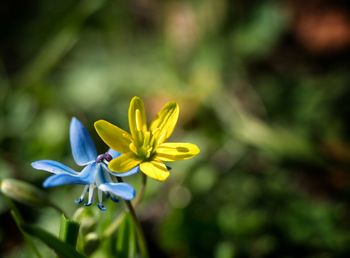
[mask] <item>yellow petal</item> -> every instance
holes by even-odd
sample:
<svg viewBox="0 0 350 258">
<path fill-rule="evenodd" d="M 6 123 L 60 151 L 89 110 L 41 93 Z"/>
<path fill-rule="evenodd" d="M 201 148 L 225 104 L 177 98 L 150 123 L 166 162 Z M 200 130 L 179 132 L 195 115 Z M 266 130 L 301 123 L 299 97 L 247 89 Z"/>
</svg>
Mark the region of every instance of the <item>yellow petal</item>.
<svg viewBox="0 0 350 258">
<path fill-rule="evenodd" d="M 200 150 L 197 146 L 197 145 L 189 143 L 163 143 L 157 147 L 156 152 L 156 157 L 161 160 L 167 162 L 169 162 L 179 160 L 184 160 L 192 158 L 200 152 Z"/>
<path fill-rule="evenodd" d="M 131 100 L 128 112 L 129 126 L 131 134 L 134 140 L 135 140 L 139 143 L 142 143 L 143 139 L 142 140 L 143 136 L 142 131 L 143 131 L 147 130 L 146 113 L 145 115 L 144 104 L 143 102 L 139 97 L 135 96 Z"/>
<path fill-rule="evenodd" d="M 179 113 L 179 106 L 174 102 L 167 102 L 161 110 L 157 115 L 153 122 L 151 124 L 150 128 L 153 134 L 156 139 L 156 144 L 159 144 L 163 142 L 168 139 L 171 135 L 174 129 L 178 119 Z"/>
<path fill-rule="evenodd" d="M 108 166 L 110 170 L 114 171 L 115 172 L 126 172 L 138 165 L 142 162 L 134 153 L 130 152 L 128 153 L 122 154 L 122 155 L 110 161 Z"/>
<path fill-rule="evenodd" d="M 94 125 L 96 130 L 99 135 L 104 142 L 111 148 L 122 153 L 129 152 L 129 146 L 131 142 L 131 138 L 129 133 L 110 123 L 104 120 L 99 120 L 94 123 Z"/>
<path fill-rule="evenodd" d="M 152 178 L 160 181 L 164 181 L 170 174 L 164 163 L 160 161 L 151 161 L 149 162 L 144 162 L 140 164 L 140 170 L 148 176 Z"/>
</svg>

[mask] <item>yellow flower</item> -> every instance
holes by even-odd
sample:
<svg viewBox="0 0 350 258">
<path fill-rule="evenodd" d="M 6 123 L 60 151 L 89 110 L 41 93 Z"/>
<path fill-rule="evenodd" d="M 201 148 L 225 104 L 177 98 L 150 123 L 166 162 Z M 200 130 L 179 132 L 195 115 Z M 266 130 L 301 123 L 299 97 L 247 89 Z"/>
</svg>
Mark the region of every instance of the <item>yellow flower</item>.
<svg viewBox="0 0 350 258">
<path fill-rule="evenodd" d="M 146 121 L 146 116 L 143 101 L 138 97 L 134 97 L 130 103 L 128 114 L 129 122 L 130 134 L 116 126 L 104 120 L 96 121 L 94 125 L 97 132 L 104 142 L 111 148 L 123 154 L 109 162 L 109 169 L 115 172 L 126 172 L 137 166 L 138 166 L 143 173 L 150 177 L 160 181 L 164 181 L 169 176 L 169 172 L 166 166 L 163 162 L 172 162 L 178 160 L 184 160 L 192 158 L 200 152 L 199 148 L 195 144 L 187 143 L 170 142 L 166 143 L 166 141 L 171 135 L 175 127 L 179 114 L 179 106 L 174 102 L 168 102 L 161 110 L 148 128 Z"/>
</svg>

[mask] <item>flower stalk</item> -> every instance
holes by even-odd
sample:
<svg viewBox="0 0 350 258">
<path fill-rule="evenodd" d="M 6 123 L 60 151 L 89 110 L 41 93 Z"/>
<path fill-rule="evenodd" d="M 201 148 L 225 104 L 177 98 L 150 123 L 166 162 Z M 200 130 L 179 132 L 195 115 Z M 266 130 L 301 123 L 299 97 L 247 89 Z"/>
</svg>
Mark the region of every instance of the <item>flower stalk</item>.
<svg viewBox="0 0 350 258">
<path fill-rule="evenodd" d="M 138 242 L 141 255 L 142 258 L 147 258 L 149 257 L 148 253 L 147 246 L 143 231 L 141 224 L 138 219 L 133 205 L 130 200 L 125 200 L 126 205 L 129 212 L 131 216 L 133 224 L 134 224 L 136 233 L 137 240 Z M 122 178 L 118 177 L 117 178 L 118 182 L 123 182 Z M 143 181 L 145 186 L 146 181 Z"/>
</svg>

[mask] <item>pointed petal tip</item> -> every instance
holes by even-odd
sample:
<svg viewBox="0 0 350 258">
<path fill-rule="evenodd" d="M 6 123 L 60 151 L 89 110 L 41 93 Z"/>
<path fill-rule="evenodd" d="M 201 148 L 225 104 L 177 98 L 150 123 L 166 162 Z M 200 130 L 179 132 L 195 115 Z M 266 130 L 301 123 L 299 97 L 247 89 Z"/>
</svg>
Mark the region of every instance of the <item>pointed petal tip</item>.
<svg viewBox="0 0 350 258">
<path fill-rule="evenodd" d="M 37 161 L 32 162 L 30 163 L 33 168 L 36 169 L 37 163 Z"/>
<path fill-rule="evenodd" d="M 178 160 L 185 160 L 190 159 L 199 154 L 200 150 L 198 146 L 194 144 L 190 143 L 172 142 L 169 142 L 159 145 L 156 151 L 157 155 L 157 158 L 165 162 L 172 162 Z"/>
<path fill-rule="evenodd" d="M 52 160 L 38 160 L 33 162 L 32 161 L 31 165 L 34 169 L 41 170 L 56 174 L 64 173 L 73 174 L 77 174 L 77 172 L 63 164 L 59 162 Z"/>
<path fill-rule="evenodd" d="M 74 159 L 77 164 L 81 166 L 85 165 L 89 162 L 95 160 L 97 153 L 95 145 L 88 131 L 84 126 L 77 118 L 73 117 L 70 124 L 70 141 L 72 154 Z"/>
<path fill-rule="evenodd" d="M 52 184 L 52 180 L 50 180 L 49 181 L 50 177 L 48 178 L 43 182 L 42 186 L 45 188 L 50 188 L 56 186 Z"/>
<path fill-rule="evenodd" d="M 131 100 L 129 106 L 129 111 L 134 109 L 135 108 L 139 108 L 143 109 L 140 111 L 144 112 L 144 104 L 143 100 L 139 97 L 138 96 L 134 96 Z"/>
<path fill-rule="evenodd" d="M 151 161 L 149 162 L 144 162 L 140 164 L 140 170 L 149 177 L 161 182 L 166 180 L 169 177 L 170 173 L 164 163 L 160 161 Z"/>
<path fill-rule="evenodd" d="M 103 123 L 108 121 L 101 119 L 100 119 L 94 122 L 94 126 L 95 128 L 100 126 L 102 122 Z"/>
<path fill-rule="evenodd" d="M 100 119 L 94 122 L 94 127 L 98 134 L 99 134 L 99 131 L 104 129 L 106 126 L 110 126 L 114 127 L 115 125 L 108 121 L 103 119 Z"/>
<path fill-rule="evenodd" d="M 31 162 L 31 166 L 35 169 L 39 169 L 41 170 L 43 164 L 45 164 L 51 161 L 52 160 L 39 160 Z"/>
<path fill-rule="evenodd" d="M 167 102 L 158 113 L 155 118 L 152 122 L 150 126 L 151 131 L 156 135 L 157 140 L 157 144 L 160 144 L 164 142 L 170 137 L 174 130 L 179 116 L 179 106 L 176 102 L 170 101 L 172 102 Z"/>
<path fill-rule="evenodd" d="M 74 122 L 79 121 L 74 115 L 71 119 L 71 123 Z"/>
<path fill-rule="evenodd" d="M 107 183 L 99 185 L 98 189 L 105 192 L 109 192 L 115 195 L 120 197 L 125 200 L 131 200 L 135 197 L 136 193 L 135 189 L 130 185 L 126 183 Z"/>
<path fill-rule="evenodd" d="M 170 173 L 162 175 L 161 176 L 159 175 L 155 176 L 157 177 L 152 177 L 153 179 L 159 181 L 159 182 L 163 182 L 167 180 L 170 175 Z"/>
<path fill-rule="evenodd" d="M 115 150 L 122 153 L 130 151 L 129 150 L 129 145 L 131 142 L 131 137 L 128 132 L 127 132 L 115 125 L 105 120 L 99 120 L 94 123 L 95 130 L 100 137 L 105 143 L 106 145 Z"/>
<path fill-rule="evenodd" d="M 201 151 L 199 147 L 197 146 L 199 145 L 193 144 L 193 153 L 194 155 L 198 155 Z"/>
<path fill-rule="evenodd" d="M 164 107 L 169 106 L 169 108 L 179 108 L 179 106 L 177 102 L 174 101 L 171 101 L 167 102 L 164 106 Z"/>
<path fill-rule="evenodd" d="M 136 96 L 133 96 L 130 102 L 138 101 L 142 101 L 142 99 L 138 96 L 134 95 Z"/>
<path fill-rule="evenodd" d="M 74 117 L 71 118 L 70 126 L 70 130 L 72 130 L 75 126 L 84 127 L 82 123 L 78 118 Z"/>
<path fill-rule="evenodd" d="M 136 194 L 136 190 L 134 189 L 132 189 L 129 194 L 128 196 L 124 196 L 124 198 L 122 199 L 129 201 L 133 200 L 135 198 Z"/>
</svg>

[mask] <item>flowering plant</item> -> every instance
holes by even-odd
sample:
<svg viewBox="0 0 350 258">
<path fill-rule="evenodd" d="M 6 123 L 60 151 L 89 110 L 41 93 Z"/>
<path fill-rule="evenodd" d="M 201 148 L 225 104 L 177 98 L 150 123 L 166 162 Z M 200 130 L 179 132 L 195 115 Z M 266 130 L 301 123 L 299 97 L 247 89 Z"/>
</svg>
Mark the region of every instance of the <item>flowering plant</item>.
<svg viewBox="0 0 350 258">
<path fill-rule="evenodd" d="M 107 239 L 114 234 L 118 234 L 117 239 L 122 242 L 117 249 L 121 257 L 138 257 L 147 258 L 148 254 L 142 229 L 135 212 L 135 207 L 141 199 L 145 189 L 147 177 L 160 181 L 166 180 L 169 176 L 169 167 L 165 163 L 192 158 L 199 153 L 199 148 L 193 143 L 167 142 L 173 132 L 179 116 L 179 106 L 174 102 L 166 103 L 149 126 L 147 125 L 146 114 L 143 101 L 139 97 L 135 97 L 131 100 L 128 113 L 130 133 L 104 120 L 98 120 L 94 125 L 99 136 L 109 146 L 109 150 L 98 155 L 95 145 L 88 131 L 78 119 L 73 117 L 70 124 L 70 143 L 73 158 L 76 164 L 82 168 L 79 172 L 57 161 L 51 160 L 41 160 L 35 161 L 31 164 L 34 169 L 46 171 L 52 174 L 42 183 L 45 188 L 72 184 L 84 186 L 83 192 L 76 201 L 77 205 L 85 202 L 85 206 L 90 206 L 95 202 L 95 198 L 97 194 L 97 206 L 100 210 L 105 211 L 104 199 L 110 199 L 115 202 L 119 202 L 119 198 L 123 200 L 127 209 L 119 214 L 102 235 L 92 232 L 82 236 L 82 241 L 78 242 L 79 228 L 85 221 L 80 218 L 84 210 L 78 209 L 72 219 L 68 219 L 62 209 L 48 200 L 46 196 L 39 190 L 28 184 L 14 180 L 3 181 L 1 185 L 2 192 L 7 196 L 16 200 L 37 205 L 44 204 L 51 206 L 63 214 L 61 221 L 59 238 L 40 228 L 26 224 L 16 209 L 12 212 L 18 225 L 25 236 L 33 236 L 40 239 L 55 251 L 61 257 L 84 257 L 96 251 L 103 239 Z M 139 172 L 140 170 L 143 176 L 142 186 L 136 199 L 132 202 L 136 195 L 134 187 L 128 183 L 124 182 L 123 178 L 130 176 Z M 27 240 L 33 248 L 38 257 L 42 257 L 33 242 L 27 237 Z M 130 237 L 125 243 L 125 234 Z M 122 248 L 126 243 L 128 248 Z"/>
</svg>

